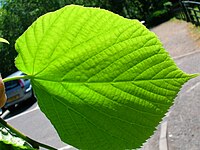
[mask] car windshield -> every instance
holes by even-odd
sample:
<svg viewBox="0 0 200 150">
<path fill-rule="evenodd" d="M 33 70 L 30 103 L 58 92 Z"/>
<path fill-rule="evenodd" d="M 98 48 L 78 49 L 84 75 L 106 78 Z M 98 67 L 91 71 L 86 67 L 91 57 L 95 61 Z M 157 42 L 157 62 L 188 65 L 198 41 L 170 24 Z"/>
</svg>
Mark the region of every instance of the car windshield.
<svg viewBox="0 0 200 150">
<path fill-rule="evenodd" d="M 18 86 L 18 84 L 19 84 L 17 80 L 12 80 L 14 81 L 5 82 L 5 86 L 6 90 L 8 90 L 14 87 Z"/>
</svg>

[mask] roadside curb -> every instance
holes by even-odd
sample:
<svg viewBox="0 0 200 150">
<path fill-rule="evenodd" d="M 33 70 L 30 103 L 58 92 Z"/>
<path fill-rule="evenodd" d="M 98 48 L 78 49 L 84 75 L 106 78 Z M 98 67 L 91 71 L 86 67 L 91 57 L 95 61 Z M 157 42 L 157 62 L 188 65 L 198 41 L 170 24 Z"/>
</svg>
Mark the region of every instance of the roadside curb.
<svg viewBox="0 0 200 150">
<path fill-rule="evenodd" d="M 167 134 L 168 136 L 167 127 L 167 121 L 164 121 L 161 125 L 161 131 L 159 141 L 159 150 L 168 150 L 168 143 Z"/>
</svg>

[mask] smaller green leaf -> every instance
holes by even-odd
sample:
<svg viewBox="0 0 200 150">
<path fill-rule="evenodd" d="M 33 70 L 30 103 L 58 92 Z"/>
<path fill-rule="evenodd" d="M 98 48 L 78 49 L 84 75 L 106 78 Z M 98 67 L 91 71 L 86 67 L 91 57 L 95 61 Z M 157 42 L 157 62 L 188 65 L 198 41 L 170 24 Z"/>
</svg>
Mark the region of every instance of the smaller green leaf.
<svg viewBox="0 0 200 150">
<path fill-rule="evenodd" d="M 7 128 L 5 127 L 1 124 L 0 125 L 0 150 L 36 150 L 32 148 L 31 148 L 30 144 L 25 141 L 22 139 L 18 137 Z"/>
<path fill-rule="evenodd" d="M 2 38 L 0 38 L 0 42 L 6 43 L 8 44 L 10 43 L 6 40 Z"/>
</svg>

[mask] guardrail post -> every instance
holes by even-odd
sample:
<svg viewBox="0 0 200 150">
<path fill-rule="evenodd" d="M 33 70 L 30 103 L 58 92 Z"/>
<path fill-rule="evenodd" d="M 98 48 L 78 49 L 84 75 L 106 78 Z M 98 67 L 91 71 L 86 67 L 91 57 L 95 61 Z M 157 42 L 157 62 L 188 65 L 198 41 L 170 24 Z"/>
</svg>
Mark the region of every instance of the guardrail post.
<svg viewBox="0 0 200 150">
<path fill-rule="evenodd" d="M 179 2 L 182 8 L 186 18 L 186 21 L 189 22 L 190 20 L 190 18 L 188 14 L 185 6 L 182 2 L 182 0 L 179 0 Z"/>
</svg>

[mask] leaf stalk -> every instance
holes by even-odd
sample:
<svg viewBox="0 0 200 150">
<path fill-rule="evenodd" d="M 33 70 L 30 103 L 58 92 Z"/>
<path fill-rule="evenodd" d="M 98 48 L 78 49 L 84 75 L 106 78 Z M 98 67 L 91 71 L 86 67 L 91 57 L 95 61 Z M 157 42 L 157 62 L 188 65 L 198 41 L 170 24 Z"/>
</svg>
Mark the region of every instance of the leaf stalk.
<svg viewBox="0 0 200 150">
<path fill-rule="evenodd" d="M 24 76 L 17 76 L 5 78 L 3 80 L 4 83 L 9 81 L 21 79 L 30 79 L 30 76 L 26 75 L 22 75 Z"/>
</svg>

